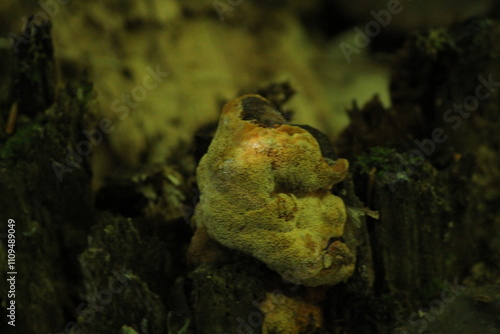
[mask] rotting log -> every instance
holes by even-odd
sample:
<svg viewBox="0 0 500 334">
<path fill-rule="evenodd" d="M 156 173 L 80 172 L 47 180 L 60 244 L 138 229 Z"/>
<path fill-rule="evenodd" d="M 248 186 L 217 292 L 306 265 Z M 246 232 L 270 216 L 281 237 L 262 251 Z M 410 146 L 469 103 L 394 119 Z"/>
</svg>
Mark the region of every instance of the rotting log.
<svg viewBox="0 0 500 334">
<path fill-rule="evenodd" d="M 392 316 L 398 318 L 397 327 L 408 332 L 427 330 L 432 333 L 453 332 L 457 330 L 449 316 L 440 318 L 436 304 L 430 304 L 436 297 L 438 302 L 451 291 L 462 293 L 462 283 L 476 263 L 486 263 L 489 270 L 495 272 L 500 257 L 498 203 L 500 199 L 498 167 L 500 163 L 498 152 L 500 141 L 497 130 L 500 125 L 499 108 L 500 72 L 498 65 L 498 50 L 499 24 L 489 20 L 471 20 L 447 29 L 434 29 L 412 35 L 402 50 L 394 67 L 391 85 L 392 106 L 386 110 L 375 98 L 360 110 L 356 105 L 351 111 L 352 123 L 341 137 L 340 152 L 351 158 L 357 193 L 370 208 L 380 212 L 380 220 L 367 219 L 374 260 L 375 278 L 374 295 L 388 296 L 395 305 Z M 408 316 L 423 306 L 425 319 Z M 454 319 L 458 323 L 471 315 L 457 312 Z M 495 324 L 490 317 L 483 325 L 486 332 Z M 476 316 L 480 306 L 469 300 Z M 489 312 L 494 312 L 494 304 L 488 304 Z M 474 288 L 470 288 L 468 294 L 474 294 Z M 491 294 L 491 301 L 499 298 Z M 494 284 L 496 279 L 490 279 L 489 283 Z"/>
<path fill-rule="evenodd" d="M 385 109 L 376 98 L 361 109 L 356 106 L 351 111 L 352 123 L 341 136 L 337 145 L 341 156 L 350 159 L 353 185 L 342 191 L 342 187 L 335 190 L 346 198 L 353 198 L 355 192 L 361 200 L 352 200 L 352 204 L 379 211 L 379 219 L 368 218 L 362 221 L 368 232 L 368 239 L 358 236 L 358 244 L 364 256 L 358 256 L 358 271 L 348 282 L 331 288 L 320 303 L 326 320 L 322 329 L 325 333 L 343 330 L 355 333 L 382 333 L 426 329 L 435 334 L 444 328 L 454 332 L 449 314 L 440 318 L 431 313 L 419 322 L 409 321 L 408 316 L 424 304 L 429 312 L 429 303 L 451 289 L 460 294 L 463 280 L 476 262 L 499 263 L 499 221 L 495 213 L 500 194 L 489 185 L 499 185 L 499 154 L 490 154 L 499 148 L 498 83 L 500 76 L 497 59 L 498 47 L 491 41 L 498 40 L 498 23 L 486 20 L 474 20 L 449 28 L 418 33 L 410 37 L 395 63 L 391 87 L 393 106 Z M 234 297 L 227 296 L 228 289 L 216 289 L 218 268 L 202 271 L 210 280 L 194 279 L 195 296 L 205 290 L 212 295 L 203 298 L 233 303 Z M 200 331 L 206 333 L 242 316 L 240 307 L 232 308 L 227 305 L 219 306 L 228 311 L 223 318 L 218 317 L 217 327 L 212 323 L 196 322 Z M 194 299 L 197 318 L 211 317 L 212 311 L 201 307 L 200 300 Z M 480 313 L 473 298 L 465 296 L 459 303 L 471 303 L 469 307 Z M 454 104 L 462 105 L 467 114 L 453 111 Z M 495 319 L 489 317 L 483 328 L 493 328 Z M 255 301 L 243 297 L 239 302 L 250 307 Z M 252 295 L 243 285 L 237 296 Z M 495 313 L 495 303 L 488 303 L 489 312 Z M 491 302 L 499 298 L 489 294 L 487 299 Z M 481 96 L 474 100 L 478 84 Z M 253 333 L 260 333 L 261 327 L 252 327 Z M 455 314 L 456 321 L 468 314 Z M 317 329 L 312 329 L 306 333 L 315 333 Z M 469 294 L 474 294 L 474 288 L 470 288 Z M 248 285 L 250 291 L 255 285 Z"/>
<path fill-rule="evenodd" d="M 461 324 L 472 333 L 494 333 L 498 304 L 498 279 L 494 265 L 500 263 L 498 206 L 500 185 L 498 128 L 500 124 L 498 89 L 498 23 L 486 20 L 476 20 L 455 26 L 449 30 L 434 30 L 411 37 L 399 56 L 391 83 L 393 107 L 386 109 L 375 99 L 362 108 L 352 108 L 352 123 L 337 143 L 339 156 L 351 160 L 351 175 L 334 190 L 350 206 L 380 211 L 380 219 L 362 218 L 348 224 L 348 241 L 358 248 L 356 273 L 349 281 L 330 288 L 313 290 L 288 283 L 254 259 L 213 245 L 215 257 L 211 265 L 198 267 L 188 276 L 181 264 L 186 245 L 182 220 L 172 223 L 173 228 L 156 230 L 139 209 L 133 211 L 138 217 L 126 220 L 123 207 L 121 214 L 104 214 L 96 212 L 90 190 L 91 175 L 85 160 L 77 161 L 68 156 L 68 147 L 75 147 L 80 141 L 92 110 L 93 88 L 85 79 L 63 85 L 57 84 L 49 35 L 50 25 L 34 29 L 22 36 L 30 36 L 26 49 L 21 49 L 10 95 L 1 105 L 0 130 L 0 220 L 5 223 L 9 218 L 16 220 L 17 332 L 62 332 L 66 326 L 79 324 L 84 334 L 102 331 L 130 333 L 217 333 L 260 332 L 264 319 L 261 309 L 279 309 L 279 304 L 293 307 L 292 314 L 305 333 L 386 333 L 395 327 L 409 331 L 425 328 L 428 333 L 456 332 L 454 325 Z M 410 322 L 408 316 L 420 306 L 428 307 L 456 277 L 460 286 L 465 277 L 470 284 L 483 284 L 479 288 L 469 287 L 438 316 L 431 313 L 419 323 Z M 79 315 L 78 306 L 93 301 L 101 289 L 110 289 L 112 300 L 108 303 L 104 294 L 92 321 L 88 321 L 92 308 Z M 6 249 L 2 241 L 0 252 L 2 271 L 6 272 Z M 426 154 L 416 140 L 430 151 L 432 145 L 425 139 L 433 139 L 435 146 L 431 154 Z M 6 285 L 0 285 L 1 302 L 6 300 Z M 121 278 L 128 284 L 121 290 L 118 284 L 109 284 Z M 480 95 L 491 94 L 480 100 L 475 88 L 481 83 Z M 415 149 L 424 152 L 425 161 L 420 161 Z M 446 129 L 446 141 L 441 132 L 433 133 L 436 128 Z M 464 105 L 462 111 L 453 111 L 453 104 Z M 102 208 L 110 207 L 105 198 L 101 198 Z M 477 109 L 472 98 L 478 98 Z"/>
<path fill-rule="evenodd" d="M 84 78 L 62 84 L 57 82 L 50 33 L 51 26 L 48 22 L 37 24 L 30 21 L 23 35 L 27 42 L 19 45 L 10 93 L 7 99 L 1 103 L 0 132 L 0 219 L 5 226 L 10 218 L 15 221 L 16 320 L 14 328 L 2 320 L 0 327 L 2 333 L 64 333 L 72 331 L 81 333 L 128 332 L 165 333 L 170 328 L 181 328 L 190 322 L 186 317 L 167 314 L 165 300 L 172 289 L 164 283 L 174 280 L 171 263 L 182 260 L 168 261 L 170 255 L 165 242 L 160 241 L 152 231 L 139 230 L 140 222 L 96 210 L 90 186 L 91 174 L 87 159 L 87 150 L 93 146 L 82 133 L 93 124 L 95 101 L 93 85 Z M 3 240 L 0 249 L 2 280 L 6 280 L 7 266 L 7 247 Z M 7 296 L 8 285 L 2 284 L 0 288 L 2 303 L 8 303 Z M 174 240 L 177 236 L 167 234 L 163 240 Z M 183 294 L 177 291 L 178 296 L 171 301 L 182 300 Z M 173 241 L 169 247 L 174 248 L 178 244 Z M 183 309 L 177 304 L 173 309 Z"/>
<path fill-rule="evenodd" d="M 0 219 L 3 225 L 9 219 L 15 219 L 16 261 L 16 326 L 7 329 L 25 333 L 60 331 L 67 322 L 67 311 L 78 296 L 78 287 L 82 282 L 77 256 L 84 249 L 89 228 L 94 218 L 90 187 L 90 173 L 84 161 L 71 167 L 67 166 L 67 146 L 76 144 L 80 132 L 84 127 L 84 117 L 89 111 L 92 94 L 92 85 L 84 80 L 61 88 L 56 97 L 55 93 L 57 86 L 49 22 L 39 25 L 29 21 L 24 34 L 26 41 L 19 46 L 16 56 L 16 67 L 8 101 L 2 104 L 0 138 L 0 196 L 1 202 Z M 7 271 L 6 260 L 6 249 L 3 244 L 1 248 L 2 278 Z M 66 173 L 59 179 L 53 162 L 66 166 Z M 6 300 L 6 287 L 3 283 L 0 287 L 2 299 Z"/>
</svg>

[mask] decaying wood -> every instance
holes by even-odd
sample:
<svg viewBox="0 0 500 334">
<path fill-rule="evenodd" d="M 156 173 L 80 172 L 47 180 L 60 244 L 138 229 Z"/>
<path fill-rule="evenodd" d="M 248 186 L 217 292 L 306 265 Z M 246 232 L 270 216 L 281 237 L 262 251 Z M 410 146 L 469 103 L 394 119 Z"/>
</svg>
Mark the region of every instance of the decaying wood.
<svg viewBox="0 0 500 334">
<path fill-rule="evenodd" d="M 500 175 L 498 171 L 500 139 L 498 45 L 499 24 L 486 20 L 475 20 L 444 30 L 417 34 L 410 38 L 398 57 L 391 84 L 394 104 L 387 110 L 375 99 L 361 108 L 354 105 L 351 115 L 352 122 L 336 144 L 340 156 L 351 160 L 350 176 L 333 190 L 354 210 L 346 232 L 346 242 L 358 249 L 356 272 L 350 280 L 330 288 L 307 288 L 291 284 L 256 260 L 214 244 L 206 262 L 194 268 L 187 268 L 186 250 L 190 239 L 189 215 L 175 214 L 179 199 L 194 197 L 188 181 L 193 179 L 192 171 L 137 173 L 122 183 L 109 185 L 110 193 L 123 195 L 123 203 L 140 203 L 132 209 L 111 199 L 107 205 L 105 191 L 98 194 L 99 210 L 95 206 L 90 187 L 91 173 L 85 158 L 70 154 L 82 139 L 81 131 L 91 124 L 94 93 L 91 84 L 82 78 L 63 85 L 57 82 L 48 26 L 31 25 L 30 41 L 20 49 L 10 96 L 2 105 L 0 125 L 0 220 L 16 219 L 18 288 L 18 332 L 56 333 L 75 325 L 85 333 L 261 333 L 263 326 L 270 333 L 278 333 L 283 309 L 289 308 L 301 333 L 387 333 L 392 329 L 417 330 L 424 325 L 429 333 L 454 332 L 451 325 L 471 314 L 485 321 L 475 321 L 474 333 L 493 329 L 498 313 L 498 286 L 461 289 L 463 284 L 494 283 L 495 264 L 500 262 L 498 208 Z M 440 298 L 450 283 L 455 287 L 457 302 L 446 306 L 442 317 L 426 318 L 415 325 L 407 317 L 419 307 Z M 473 110 L 465 117 L 458 112 L 443 117 L 454 104 Z M 379 212 L 378 220 L 358 212 Z M 5 270 L 5 247 L 0 247 L 1 262 Z M 169 210 L 161 210 L 159 203 L 165 203 Z M 6 296 L 6 288 L 2 284 L 0 294 Z"/>
</svg>

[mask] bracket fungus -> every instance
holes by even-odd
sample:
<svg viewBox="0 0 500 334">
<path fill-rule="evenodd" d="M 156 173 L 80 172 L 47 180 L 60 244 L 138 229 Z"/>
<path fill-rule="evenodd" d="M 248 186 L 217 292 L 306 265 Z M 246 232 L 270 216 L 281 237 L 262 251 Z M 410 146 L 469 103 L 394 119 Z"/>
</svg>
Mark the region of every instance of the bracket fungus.
<svg viewBox="0 0 500 334">
<path fill-rule="evenodd" d="M 331 285 L 336 284 L 350 277 L 354 270 L 355 254 L 341 241 L 346 220 L 346 210 L 342 199 L 330 193 L 332 186 L 345 178 L 349 162 L 344 159 L 331 160 L 323 157 L 318 143 L 311 133 L 300 127 L 289 125 L 279 111 L 268 100 L 258 95 L 250 94 L 231 100 L 223 108 L 215 136 L 197 169 L 197 180 L 200 191 L 200 198 L 194 217 L 198 226 L 204 226 L 211 237 L 226 247 L 240 251 L 256 258 L 291 282 L 308 286 Z"/>
</svg>

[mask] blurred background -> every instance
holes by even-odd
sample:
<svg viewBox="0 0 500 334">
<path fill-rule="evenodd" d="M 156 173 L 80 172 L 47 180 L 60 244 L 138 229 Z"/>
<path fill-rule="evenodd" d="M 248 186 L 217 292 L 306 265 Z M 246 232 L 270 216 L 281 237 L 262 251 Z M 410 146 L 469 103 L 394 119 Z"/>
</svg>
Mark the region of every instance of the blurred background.
<svg viewBox="0 0 500 334">
<path fill-rule="evenodd" d="M 497 74 L 494 40 L 500 30 L 495 22 L 479 19 L 500 17 L 500 4 L 492 0 L 310 0 L 141 0 L 1 0 L 0 9 L 0 98 L 3 116 L 0 131 L 0 219 L 19 219 L 19 262 L 24 275 L 19 277 L 19 316 L 27 333 L 57 331 L 72 321 L 85 323 L 77 308 L 82 300 L 89 300 L 119 272 L 131 284 L 85 328 L 84 333 L 193 333 L 193 322 L 201 329 L 209 316 L 216 326 L 226 311 L 238 316 L 252 312 L 250 301 L 269 287 L 261 265 L 234 262 L 214 274 L 187 267 L 186 252 L 193 230 L 189 224 L 198 196 L 195 179 L 197 134 L 212 130 L 224 103 L 240 94 L 253 93 L 272 84 L 288 82 L 296 93 L 285 106 L 293 115 L 293 123 L 307 124 L 323 131 L 334 143 L 344 141 L 342 158 L 358 149 L 351 163 L 353 179 L 339 184 L 343 199 L 381 212 L 381 219 L 355 227 L 364 232 L 359 254 L 366 255 L 358 264 L 356 277 L 346 285 L 321 292 L 324 305 L 300 289 L 297 298 L 309 299 L 330 323 L 324 327 L 339 333 L 387 333 L 399 314 L 405 326 L 410 313 L 429 302 L 442 291 L 444 279 L 469 277 L 469 284 L 498 283 L 499 218 L 497 112 L 498 96 L 481 105 L 479 112 L 416 171 L 411 178 L 397 184 L 404 190 L 392 193 L 374 173 L 387 168 L 399 169 L 401 154 L 415 149 L 414 139 L 427 138 L 434 128 L 442 125 L 441 112 L 473 91 L 479 71 Z M 44 87 L 45 82 L 56 83 L 61 95 L 31 115 L 18 113 L 15 131 L 4 126 L 30 88 L 19 94 L 13 93 L 16 50 L 26 42 L 24 29 L 30 15 L 37 24 L 50 19 L 57 80 L 40 79 L 41 68 L 26 77 Z M 432 333 L 456 332 L 451 328 L 460 321 L 469 322 L 468 333 L 476 333 L 477 323 L 498 326 L 498 298 L 493 302 L 491 291 L 450 307 L 450 318 L 441 317 Z M 52 160 L 68 164 L 67 155 L 71 147 L 93 137 L 92 151 L 61 182 L 53 174 Z M 221 300 L 217 308 L 204 294 L 208 290 Z M 412 256 L 414 263 L 402 265 L 401 254 Z M 89 100 L 83 78 L 93 84 Z M 363 320 L 373 324 L 364 331 L 341 328 L 363 328 Z M 444 33 L 449 26 L 466 22 L 451 33 Z M 0 257 L 5 259 L 5 247 L 0 247 Z M 463 320 L 468 313 L 476 322 Z M 349 132 L 340 133 L 357 120 Z M 394 308 L 393 298 L 403 306 Z"/>
<path fill-rule="evenodd" d="M 102 179 L 120 165 L 136 167 L 144 163 L 165 161 L 175 149 L 188 143 L 197 129 L 215 120 L 223 102 L 241 93 L 252 92 L 271 83 L 287 81 L 298 91 L 288 106 L 296 112 L 294 123 L 313 125 L 334 139 L 347 124 L 346 109 L 351 107 L 354 99 L 361 106 L 377 93 L 385 107 L 390 105 L 388 90 L 390 60 L 401 46 L 406 35 L 416 29 L 445 26 L 472 17 L 490 17 L 498 15 L 498 5 L 494 0 L 464 1 L 441 0 L 437 1 L 351 1 L 317 0 L 304 2 L 299 0 L 279 1 L 265 0 L 215 1 L 133 0 L 81 1 L 44 0 L 38 1 L 3 0 L 0 5 L 0 58 L 0 83 L 7 86 L 13 64 L 12 45 L 12 34 L 22 35 L 22 29 L 29 15 L 34 14 L 35 20 L 50 19 L 53 23 L 52 33 L 59 74 L 62 81 L 79 76 L 85 71 L 95 86 L 97 97 L 96 119 L 111 118 L 116 126 L 104 145 L 95 148 L 91 161 L 94 173 L 93 188 L 98 189 Z M 145 89 L 140 87 L 152 68 L 168 74 L 152 88 L 154 81 Z M 373 37 L 364 40 L 359 34 L 368 27 Z M 377 30 L 371 23 L 378 18 L 382 23 Z"/>
</svg>

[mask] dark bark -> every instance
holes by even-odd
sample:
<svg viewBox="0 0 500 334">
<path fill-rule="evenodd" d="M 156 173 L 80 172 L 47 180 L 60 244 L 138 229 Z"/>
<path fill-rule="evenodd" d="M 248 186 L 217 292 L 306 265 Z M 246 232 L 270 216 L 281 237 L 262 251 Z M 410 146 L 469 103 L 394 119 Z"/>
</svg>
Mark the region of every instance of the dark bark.
<svg viewBox="0 0 500 334">
<path fill-rule="evenodd" d="M 168 182 L 163 170 L 152 168 L 110 183 L 99 195 L 97 210 L 90 189 L 91 174 L 84 156 L 78 155 L 78 145 L 83 139 L 81 131 L 91 124 L 93 86 L 84 79 L 65 84 L 56 94 L 57 82 L 48 25 L 30 27 L 28 43 L 20 45 L 10 96 L 2 104 L 0 124 L 0 220 L 5 223 L 10 217 L 16 220 L 17 312 L 17 333 L 60 333 L 73 320 L 84 333 L 260 333 L 264 315 L 260 309 L 265 298 L 273 292 L 284 296 L 289 306 L 300 305 L 295 317 L 303 333 L 386 333 L 397 327 L 409 331 L 425 328 L 429 333 L 458 332 L 452 326 L 459 324 L 469 333 L 494 333 L 499 312 L 497 271 L 500 260 L 500 224 L 497 207 L 500 199 L 499 85 L 492 84 L 490 96 L 479 101 L 476 109 L 467 116 L 454 111 L 452 121 L 443 117 L 455 103 L 468 108 L 483 78 L 500 81 L 498 54 L 499 25 L 495 22 L 477 19 L 446 30 L 436 30 L 411 36 L 398 58 L 391 83 L 393 106 L 387 110 L 375 99 L 362 108 L 353 106 L 351 126 L 341 135 L 338 145 L 339 156 L 351 160 L 351 175 L 334 189 L 354 211 L 346 229 L 346 242 L 357 249 L 357 269 L 350 281 L 330 288 L 305 288 L 288 283 L 256 260 L 223 248 L 212 242 L 205 255 L 212 260 L 188 272 L 185 254 L 191 233 L 169 191 L 192 198 L 190 187 L 184 179 L 179 187 Z M 441 300 L 448 283 L 455 284 L 456 302 L 446 303 L 442 313 L 410 322 L 408 317 L 420 305 L 429 308 L 434 298 Z M 371 210 L 379 211 L 379 220 L 362 214 Z M 6 285 L 0 285 L 0 298 L 5 303 Z M 6 253 L 3 246 L 0 251 L 4 270 Z M 470 268 L 479 263 L 482 269 L 470 274 Z M 323 324 L 317 315 L 317 309 L 323 313 Z M 470 285 L 464 291 L 460 285 L 465 281 Z"/>
<path fill-rule="evenodd" d="M 84 249 L 89 228 L 94 219 L 90 188 L 90 173 L 84 162 L 71 168 L 67 167 L 60 181 L 54 169 L 54 162 L 66 165 L 66 147 L 75 143 L 83 126 L 84 115 L 88 113 L 92 89 L 88 82 L 81 81 L 74 87 L 66 86 L 55 99 L 53 92 L 56 86 L 50 36 L 50 23 L 43 26 L 32 25 L 29 40 L 19 49 L 10 108 L 2 109 L 2 141 L 0 151 L 0 197 L 2 204 L 0 214 L 3 225 L 10 217 L 16 221 L 16 269 L 18 273 L 16 282 L 17 332 L 49 332 L 64 328 L 68 315 L 67 311 L 78 297 L 78 288 L 83 283 L 77 257 Z M 18 121 L 13 133 L 8 135 L 6 129 L 9 112 L 19 107 Z M 2 298 L 6 298 L 6 285 L 1 285 Z"/>
</svg>

